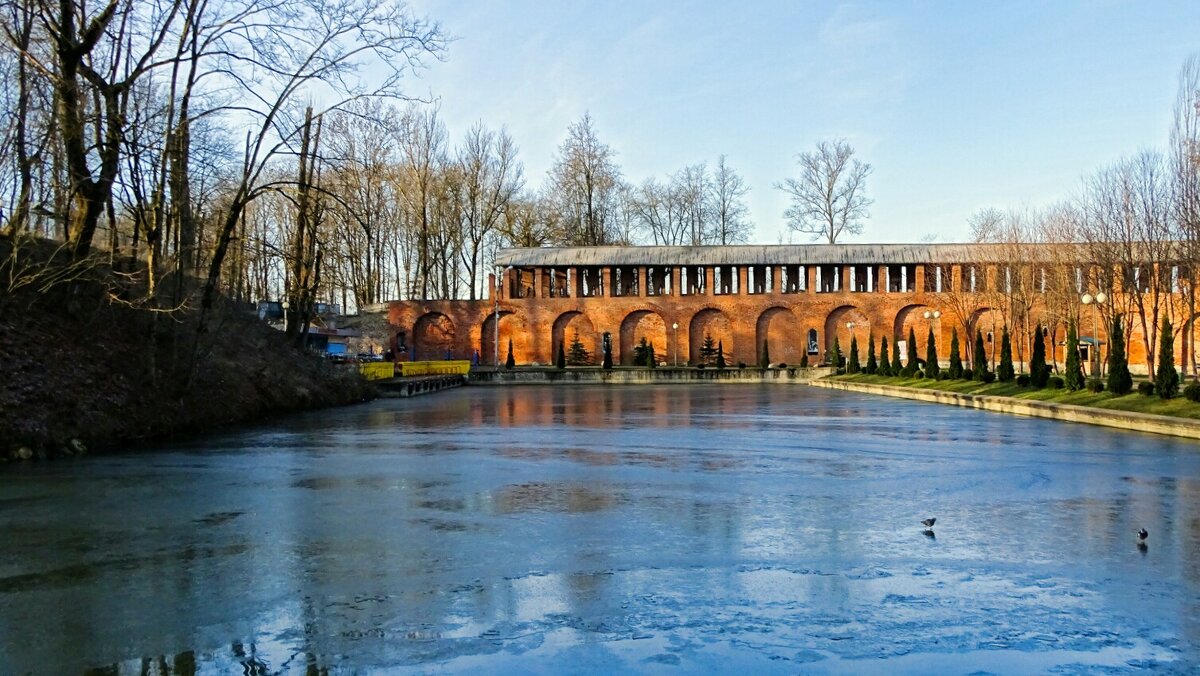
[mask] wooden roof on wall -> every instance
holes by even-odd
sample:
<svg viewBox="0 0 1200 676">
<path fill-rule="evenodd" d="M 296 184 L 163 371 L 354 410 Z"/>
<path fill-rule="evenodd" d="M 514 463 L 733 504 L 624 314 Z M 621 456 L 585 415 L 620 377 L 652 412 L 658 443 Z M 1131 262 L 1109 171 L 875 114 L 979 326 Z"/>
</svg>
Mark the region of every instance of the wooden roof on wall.
<svg viewBox="0 0 1200 676">
<path fill-rule="evenodd" d="M 618 266 L 732 265 L 909 264 L 940 263 L 994 263 L 1013 262 L 1015 247 L 1003 244 L 813 244 L 807 245 L 671 246 L 618 246 L 517 248 L 501 249 L 496 256 L 496 265 L 521 267 Z M 1036 253 L 1044 247 L 1025 245 L 1020 252 L 1024 262 L 1032 262 L 1039 257 L 1049 261 L 1050 256 L 1040 257 Z"/>
</svg>

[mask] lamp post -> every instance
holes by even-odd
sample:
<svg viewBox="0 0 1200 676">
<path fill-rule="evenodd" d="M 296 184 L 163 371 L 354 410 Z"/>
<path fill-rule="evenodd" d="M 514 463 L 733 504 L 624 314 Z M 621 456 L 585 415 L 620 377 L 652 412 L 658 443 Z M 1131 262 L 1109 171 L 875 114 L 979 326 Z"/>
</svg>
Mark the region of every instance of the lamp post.
<svg viewBox="0 0 1200 676">
<path fill-rule="evenodd" d="M 1092 377 L 1103 377 L 1102 364 L 1100 350 L 1100 342 L 1097 336 L 1096 306 L 1104 304 L 1108 297 L 1101 291 L 1094 295 L 1087 293 L 1083 294 L 1081 298 L 1081 303 L 1086 306 L 1091 306 L 1093 321 L 1093 334 L 1092 338 L 1096 351 L 1096 365 L 1092 367 Z M 1097 374 L 1097 368 L 1101 370 Z"/>
<path fill-rule="evenodd" d="M 674 333 L 674 337 L 673 341 L 674 345 L 674 367 L 678 368 L 678 326 L 679 326 L 677 322 L 673 322 L 672 327 Z"/>
</svg>

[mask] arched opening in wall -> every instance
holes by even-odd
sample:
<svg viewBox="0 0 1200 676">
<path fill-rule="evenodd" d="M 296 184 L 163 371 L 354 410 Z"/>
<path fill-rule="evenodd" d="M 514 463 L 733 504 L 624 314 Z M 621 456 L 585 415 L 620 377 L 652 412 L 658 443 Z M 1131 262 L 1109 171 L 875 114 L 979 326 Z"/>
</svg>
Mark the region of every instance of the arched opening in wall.
<svg viewBox="0 0 1200 676">
<path fill-rule="evenodd" d="M 559 345 L 561 345 L 569 363 L 573 365 L 588 365 L 602 363 L 602 351 L 601 334 L 596 331 L 590 319 L 580 311 L 569 311 L 559 316 L 553 323 L 551 341 L 551 363 L 556 359 Z M 572 351 L 577 338 L 579 347 Z"/>
<path fill-rule="evenodd" d="M 434 311 L 423 315 L 414 323 L 412 348 L 415 361 L 448 359 L 453 357 L 465 358 L 465 355 L 454 355 L 454 347 L 456 331 L 453 322 L 445 315 Z"/>
<path fill-rule="evenodd" d="M 860 362 L 864 364 L 867 351 L 867 343 L 872 335 L 872 327 L 869 319 L 861 309 L 855 306 L 846 305 L 835 308 L 827 317 L 824 325 L 825 353 L 821 359 L 822 363 L 831 350 L 836 337 L 842 356 L 848 357 L 851 348 L 852 338 L 857 338 Z"/>
<path fill-rule="evenodd" d="M 479 345 L 480 363 L 484 365 L 492 365 L 503 364 L 506 360 L 509 341 L 513 344 L 514 361 L 519 364 L 528 363 L 534 353 L 533 346 L 529 342 L 531 335 L 522 317 L 510 311 L 501 311 L 498 337 L 496 331 L 496 319 L 494 313 L 487 316 L 481 325 Z"/>
<path fill-rule="evenodd" d="M 723 350 L 727 365 L 734 351 L 732 326 L 728 318 L 722 311 L 714 309 L 702 309 L 694 315 L 689 325 L 689 341 L 688 358 L 691 365 L 703 364 L 716 365 L 716 348 Z"/>
<path fill-rule="evenodd" d="M 892 327 L 892 336 L 890 340 L 903 341 L 900 352 L 903 357 L 907 358 L 907 344 L 910 328 L 916 340 L 918 359 L 923 360 L 927 357 L 929 331 L 933 329 L 939 362 L 945 362 L 949 359 L 950 343 L 950 331 L 957 322 L 951 317 L 945 316 L 938 308 L 921 304 L 904 306 L 897 314 Z M 969 349 L 960 335 L 960 354 L 965 361 L 970 352 L 963 352 Z"/>
<path fill-rule="evenodd" d="M 799 365 L 807 346 L 799 320 L 789 309 L 781 307 L 771 307 L 760 314 L 756 324 L 756 353 L 761 361 L 765 344 L 771 363 L 785 363 L 791 365 Z"/>
<path fill-rule="evenodd" d="M 621 324 L 619 339 L 619 363 L 623 365 L 633 365 L 635 349 L 644 337 L 653 348 L 658 362 L 671 362 L 671 347 L 669 331 L 663 318 L 652 310 L 638 310 L 627 315 Z"/>
<path fill-rule="evenodd" d="M 964 363 L 970 362 L 973 368 L 973 363 L 976 335 L 982 335 L 985 353 L 989 369 L 994 369 L 1000 357 L 1001 340 L 1004 328 L 1004 316 L 999 310 L 981 306 L 971 314 L 971 328 L 969 340 L 962 348 Z M 1063 328 L 1051 327 L 1051 336 L 1046 338 L 1047 362 L 1055 363 L 1056 359 L 1065 355 L 1059 343 L 1066 339 L 1065 324 Z"/>
</svg>

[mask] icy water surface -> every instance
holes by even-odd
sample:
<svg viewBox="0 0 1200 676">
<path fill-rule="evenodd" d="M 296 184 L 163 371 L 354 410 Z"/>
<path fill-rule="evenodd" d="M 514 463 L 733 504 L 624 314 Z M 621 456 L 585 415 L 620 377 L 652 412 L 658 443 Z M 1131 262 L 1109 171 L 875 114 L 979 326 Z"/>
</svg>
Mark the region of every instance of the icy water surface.
<svg viewBox="0 0 1200 676">
<path fill-rule="evenodd" d="M 0 470 L 0 674 L 95 674 L 484 672 L 1004 673 L 1189 672 L 1200 666 L 1200 446 L 1172 439 L 796 386 L 471 388 L 296 417 L 150 451 Z M 1147 549 L 1138 549 L 1133 532 L 1144 525 L 1151 533 Z M 919 521 L 936 515 L 936 537 L 924 535 Z"/>
</svg>

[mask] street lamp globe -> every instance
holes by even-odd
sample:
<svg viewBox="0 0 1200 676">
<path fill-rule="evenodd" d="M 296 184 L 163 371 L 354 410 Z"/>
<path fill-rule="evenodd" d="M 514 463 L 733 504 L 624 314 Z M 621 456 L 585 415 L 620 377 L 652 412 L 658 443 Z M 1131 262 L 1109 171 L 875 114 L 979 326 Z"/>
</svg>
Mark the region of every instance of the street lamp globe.
<svg viewBox="0 0 1200 676">
<path fill-rule="evenodd" d="M 1104 304 L 1107 300 L 1107 295 L 1103 292 L 1098 292 L 1095 296 L 1094 300 L 1098 304 Z"/>
<path fill-rule="evenodd" d="M 1081 298 L 1082 304 L 1086 305 L 1090 305 L 1094 300 L 1092 294 L 1085 293 Z"/>
<path fill-rule="evenodd" d="M 941 312 L 937 310 L 934 310 L 932 314 L 933 318 L 936 319 L 940 318 L 941 314 Z"/>
<path fill-rule="evenodd" d="M 931 311 L 926 310 L 923 314 L 923 317 L 928 320 L 929 319 L 933 316 Z"/>
</svg>

